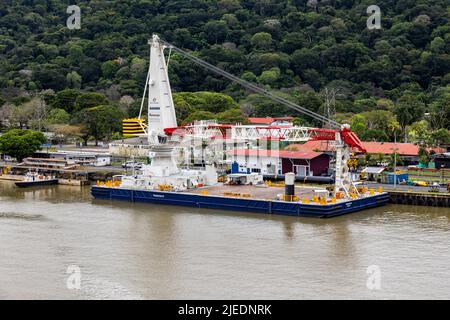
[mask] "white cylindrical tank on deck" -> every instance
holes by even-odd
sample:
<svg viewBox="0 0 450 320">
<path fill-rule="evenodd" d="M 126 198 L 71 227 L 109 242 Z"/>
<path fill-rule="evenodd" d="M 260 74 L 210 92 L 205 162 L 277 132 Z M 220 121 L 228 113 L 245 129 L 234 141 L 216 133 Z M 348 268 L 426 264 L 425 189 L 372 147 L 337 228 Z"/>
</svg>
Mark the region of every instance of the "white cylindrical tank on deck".
<svg viewBox="0 0 450 320">
<path fill-rule="evenodd" d="M 291 172 L 285 174 L 285 195 L 290 196 L 294 196 L 295 194 L 295 174 Z"/>
</svg>

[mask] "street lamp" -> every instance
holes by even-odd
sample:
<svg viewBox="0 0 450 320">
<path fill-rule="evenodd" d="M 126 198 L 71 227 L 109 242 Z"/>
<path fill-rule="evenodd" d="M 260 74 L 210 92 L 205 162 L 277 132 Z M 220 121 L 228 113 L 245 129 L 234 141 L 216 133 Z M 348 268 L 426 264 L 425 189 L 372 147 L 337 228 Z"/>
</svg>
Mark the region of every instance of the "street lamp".
<svg viewBox="0 0 450 320">
<path fill-rule="evenodd" d="M 397 157 L 396 156 L 398 149 L 396 146 L 396 132 L 394 132 L 394 148 L 392 148 L 390 149 L 394 151 L 394 189 L 396 189 L 397 179 L 396 175 L 396 171 Z"/>
</svg>

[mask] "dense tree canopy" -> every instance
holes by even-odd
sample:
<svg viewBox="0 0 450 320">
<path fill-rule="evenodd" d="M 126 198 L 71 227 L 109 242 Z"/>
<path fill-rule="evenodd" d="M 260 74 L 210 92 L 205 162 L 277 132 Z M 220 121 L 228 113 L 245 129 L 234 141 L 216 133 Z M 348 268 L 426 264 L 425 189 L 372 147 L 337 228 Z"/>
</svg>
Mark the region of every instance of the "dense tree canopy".
<svg viewBox="0 0 450 320">
<path fill-rule="evenodd" d="M 83 109 L 74 115 L 73 122 L 82 126 L 86 129 L 85 142 L 87 137 L 92 136 L 94 137 L 96 146 L 100 139 L 110 139 L 113 133 L 121 130 L 121 121 L 123 117 L 121 110 L 116 107 L 107 105 L 100 105 Z"/>
<path fill-rule="evenodd" d="M 45 96 L 49 108 L 63 109 L 72 116 L 78 112 L 101 105 L 118 105 L 124 96 L 131 97 L 123 113 L 136 114 L 148 66 L 148 38 L 156 32 L 164 39 L 226 70 L 317 112 L 324 113 L 324 106 L 328 100 L 324 89 L 337 88 L 334 104 L 338 117 L 351 121 L 352 115 L 380 109 L 391 112 L 377 115 L 384 119 L 395 117 L 401 128 L 403 138 L 408 139 L 407 127 L 427 116 L 429 130 L 449 129 L 450 120 L 449 86 L 450 82 L 450 30 L 448 0 L 422 1 L 418 0 L 376 1 L 382 13 L 380 30 L 368 30 L 366 26 L 368 1 L 364 1 L 248 0 L 181 1 L 169 0 L 99 1 L 89 0 L 77 1 L 82 13 L 80 30 L 70 30 L 65 26 L 69 1 L 8 0 L 0 2 L 0 105 L 21 106 L 16 97 L 30 97 L 43 90 L 54 92 Z M 172 52 L 169 69 L 172 87 L 177 92 L 203 92 L 193 96 L 188 93 L 174 96 L 180 123 L 193 119 L 193 114 L 203 117 L 210 111 L 217 119 L 219 113 L 227 112 L 229 119 L 245 116 L 302 116 L 291 110 L 249 93 L 233 83 L 209 72 Z M 371 139 L 391 139 L 392 133 L 372 122 L 373 114 L 363 114 L 364 121 L 356 121 L 361 132 L 366 128 Z M 225 94 L 211 103 L 208 90 Z M 235 109 L 239 106 L 242 111 L 239 115 Z M 308 123 L 313 119 L 302 118 Z"/>
<path fill-rule="evenodd" d="M 40 132 L 29 130 L 13 129 L 0 136 L 0 153 L 6 154 L 12 157 L 15 157 L 19 162 L 26 157 L 32 156 L 34 152 L 40 149 L 42 144 L 46 142 L 45 136 Z"/>
</svg>

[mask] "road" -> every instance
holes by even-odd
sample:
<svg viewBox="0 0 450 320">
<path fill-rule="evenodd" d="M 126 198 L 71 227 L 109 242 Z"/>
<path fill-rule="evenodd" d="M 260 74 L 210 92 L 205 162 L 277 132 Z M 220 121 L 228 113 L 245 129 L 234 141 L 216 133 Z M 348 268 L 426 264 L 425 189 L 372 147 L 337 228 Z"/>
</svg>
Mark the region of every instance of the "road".
<svg viewBox="0 0 450 320">
<path fill-rule="evenodd" d="M 410 190 L 416 192 L 422 192 L 427 193 L 430 188 L 430 187 L 415 186 L 405 185 L 395 185 L 395 190 L 406 190 L 404 191 Z M 394 186 L 393 184 L 387 184 L 371 183 L 367 183 L 365 184 L 369 187 L 377 188 L 380 186 L 385 190 L 394 190 Z M 444 187 L 439 187 L 439 192 L 444 193 L 448 192 L 446 191 L 448 190 Z"/>
</svg>

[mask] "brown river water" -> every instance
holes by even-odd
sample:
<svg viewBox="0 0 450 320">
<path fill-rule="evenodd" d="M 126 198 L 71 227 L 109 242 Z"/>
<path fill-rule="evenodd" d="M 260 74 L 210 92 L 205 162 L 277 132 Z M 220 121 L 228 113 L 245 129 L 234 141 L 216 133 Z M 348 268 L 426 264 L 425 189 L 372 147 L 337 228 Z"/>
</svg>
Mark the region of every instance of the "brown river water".
<svg viewBox="0 0 450 320">
<path fill-rule="evenodd" d="M 391 205 L 330 219 L 300 218 L 132 203 L 91 199 L 88 188 L 61 186 L 27 189 L 17 189 L 12 182 L 0 182 L 0 299 L 311 299 L 450 299 L 450 208 L 440 208 Z"/>
</svg>

